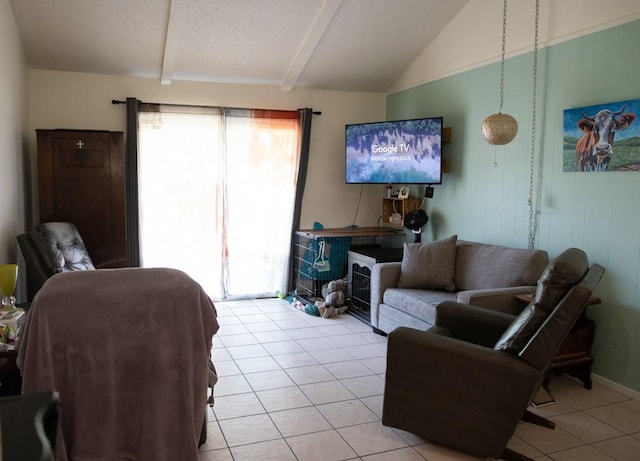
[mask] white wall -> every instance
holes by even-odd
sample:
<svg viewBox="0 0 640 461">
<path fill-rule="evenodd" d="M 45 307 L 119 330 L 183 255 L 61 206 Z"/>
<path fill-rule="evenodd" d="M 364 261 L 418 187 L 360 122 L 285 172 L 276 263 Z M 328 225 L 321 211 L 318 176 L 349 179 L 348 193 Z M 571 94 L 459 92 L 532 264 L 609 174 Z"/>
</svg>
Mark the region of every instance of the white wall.
<svg viewBox="0 0 640 461">
<path fill-rule="evenodd" d="M 150 102 L 274 109 L 295 109 L 310 106 L 323 113 L 313 119 L 309 168 L 302 210 L 301 228 L 311 228 L 316 220 L 326 227 L 343 227 L 353 224 L 360 193 L 360 186 L 344 184 L 344 125 L 348 123 L 381 120 L 384 116 L 384 95 L 375 93 L 344 92 L 320 90 L 294 90 L 286 93 L 275 87 L 179 81 L 174 80 L 171 85 L 161 85 L 157 79 L 38 70 L 29 70 L 28 76 L 30 144 L 32 159 L 35 159 L 35 129 L 52 129 L 57 128 L 126 131 L 125 105 L 111 105 L 111 99 L 125 100 L 129 96 L 143 101 Z M 381 186 L 364 186 L 362 201 L 355 224 L 359 226 L 375 226 L 381 211 Z"/>
<path fill-rule="evenodd" d="M 414 62 L 388 91 L 392 93 L 453 75 L 500 60 L 502 35 L 503 0 L 471 0 Z M 598 31 L 640 18 L 640 0 L 541 0 L 539 14 L 539 46 L 543 47 Z M 506 57 L 515 56 L 533 50 L 535 32 L 535 0 L 509 0 L 507 7 Z"/>
<path fill-rule="evenodd" d="M 24 227 L 24 203 L 23 168 L 25 149 L 23 145 L 23 133 L 26 126 L 26 66 L 22 49 L 11 9 L 8 0 L 0 0 L 0 64 L 0 143 L 0 264 L 16 263 L 16 236 Z"/>
</svg>

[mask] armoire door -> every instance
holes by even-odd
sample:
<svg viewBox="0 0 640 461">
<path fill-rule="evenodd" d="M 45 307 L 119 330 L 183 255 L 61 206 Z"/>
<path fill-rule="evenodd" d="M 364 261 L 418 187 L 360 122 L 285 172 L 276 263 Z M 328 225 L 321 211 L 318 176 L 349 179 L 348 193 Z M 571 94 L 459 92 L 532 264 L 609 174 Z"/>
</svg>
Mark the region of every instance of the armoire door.
<svg viewBox="0 0 640 461">
<path fill-rule="evenodd" d="M 37 139 L 39 214 L 40 222 L 69 221 L 76 224 L 96 268 L 123 267 L 127 265 L 126 248 L 124 158 L 123 132 L 72 130 L 49 130 L 37 129 Z"/>
</svg>

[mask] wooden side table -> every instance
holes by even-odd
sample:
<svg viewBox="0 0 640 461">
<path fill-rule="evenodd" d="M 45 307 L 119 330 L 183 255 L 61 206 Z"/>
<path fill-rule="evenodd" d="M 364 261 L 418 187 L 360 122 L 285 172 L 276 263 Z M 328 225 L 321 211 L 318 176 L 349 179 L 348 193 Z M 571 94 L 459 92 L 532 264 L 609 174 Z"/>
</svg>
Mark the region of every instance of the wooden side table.
<svg viewBox="0 0 640 461">
<path fill-rule="evenodd" d="M 550 370 L 557 374 L 566 373 L 581 380 L 585 388 L 592 389 L 592 382 L 591 377 L 593 358 L 591 353 L 595 332 L 595 322 L 586 316 L 586 307 L 585 307 L 568 336 L 560 347 L 550 366 Z M 518 300 L 528 305 L 533 300 L 533 296 L 527 295 L 519 295 Z M 587 306 L 601 304 L 602 300 L 596 296 L 592 296 L 588 302 Z M 547 388 L 549 376 L 547 375 L 544 385 Z"/>
</svg>

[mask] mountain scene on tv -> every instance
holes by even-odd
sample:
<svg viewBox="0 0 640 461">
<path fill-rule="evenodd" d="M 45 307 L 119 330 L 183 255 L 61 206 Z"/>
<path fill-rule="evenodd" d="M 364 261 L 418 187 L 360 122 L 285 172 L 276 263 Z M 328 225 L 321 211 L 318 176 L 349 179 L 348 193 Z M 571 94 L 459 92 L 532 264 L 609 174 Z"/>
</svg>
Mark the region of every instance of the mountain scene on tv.
<svg viewBox="0 0 640 461">
<path fill-rule="evenodd" d="M 346 183 L 367 183 L 394 184 L 441 183 L 441 144 L 442 118 L 383 122 L 346 126 Z"/>
</svg>

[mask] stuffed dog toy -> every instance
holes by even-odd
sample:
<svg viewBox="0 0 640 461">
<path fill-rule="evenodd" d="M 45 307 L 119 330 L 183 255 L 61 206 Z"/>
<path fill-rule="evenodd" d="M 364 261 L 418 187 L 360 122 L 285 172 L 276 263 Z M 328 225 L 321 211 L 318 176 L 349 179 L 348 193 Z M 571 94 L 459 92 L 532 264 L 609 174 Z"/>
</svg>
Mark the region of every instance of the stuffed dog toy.
<svg viewBox="0 0 640 461">
<path fill-rule="evenodd" d="M 339 279 L 330 282 L 324 285 L 323 286 L 321 291 L 324 299 L 325 307 L 338 307 L 342 306 L 346 304 L 347 294 L 347 283 L 346 279 Z"/>
</svg>

